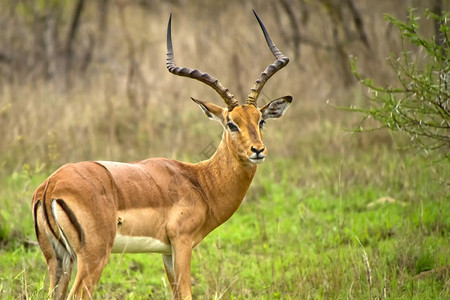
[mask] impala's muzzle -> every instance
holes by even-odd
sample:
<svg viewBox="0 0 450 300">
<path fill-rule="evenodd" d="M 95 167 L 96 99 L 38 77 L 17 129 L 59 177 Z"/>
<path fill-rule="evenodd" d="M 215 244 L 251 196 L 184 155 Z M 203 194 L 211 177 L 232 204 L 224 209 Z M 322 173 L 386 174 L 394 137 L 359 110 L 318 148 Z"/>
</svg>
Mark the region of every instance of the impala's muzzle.
<svg viewBox="0 0 450 300">
<path fill-rule="evenodd" d="M 261 163 L 265 160 L 266 154 L 264 153 L 266 149 L 265 148 L 264 146 L 257 148 L 253 146 L 250 149 L 252 153 L 253 152 L 249 157 L 249 160 L 253 163 L 257 164 Z"/>
</svg>

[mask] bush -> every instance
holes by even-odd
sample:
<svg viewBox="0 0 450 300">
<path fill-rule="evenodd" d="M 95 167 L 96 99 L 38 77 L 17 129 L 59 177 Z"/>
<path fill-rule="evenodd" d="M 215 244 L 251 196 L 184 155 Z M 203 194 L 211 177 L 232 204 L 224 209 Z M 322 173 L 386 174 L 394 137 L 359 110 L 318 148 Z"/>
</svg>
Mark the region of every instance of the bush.
<svg viewBox="0 0 450 300">
<path fill-rule="evenodd" d="M 377 85 L 369 78 L 362 79 L 356 68 L 356 59 L 352 60 L 352 71 L 361 84 L 369 89 L 369 98 L 372 104 L 367 108 L 353 107 L 348 110 L 359 112 L 364 115 L 361 125 L 356 131 L 364 131 L 376 129 L 369 126 L 367 120 L 372 118 L 378 121 L 382 128 L 403 132 L 411 137 L 411 146 L 429 153 L 438 153 L 439 158 L 450 159 L 450 99 L 449 95 L 450 75 L 449 59 L 450 55 L 450 44 L 449 39 L 450 26 L 449 22 L 450 13 L 446 12 L 438 14 L 426 10 L 426 18 L 435 21 L 435 35 L 429 38 L 419 34 L 419 18 L 415 14 L 414 10 L 410 10 L 407 22 L 400 21 L 388 15 L 385 16 L 386 20 L 394 25 L 399 31 L 402 43 L 402 52 L 398 55 L 392 55 L 388 58 L 388 62 L 398 81 L 395 87 L 382 87 Z M 411 51 L 411 46 L 416 51 Z"/>
</svg>

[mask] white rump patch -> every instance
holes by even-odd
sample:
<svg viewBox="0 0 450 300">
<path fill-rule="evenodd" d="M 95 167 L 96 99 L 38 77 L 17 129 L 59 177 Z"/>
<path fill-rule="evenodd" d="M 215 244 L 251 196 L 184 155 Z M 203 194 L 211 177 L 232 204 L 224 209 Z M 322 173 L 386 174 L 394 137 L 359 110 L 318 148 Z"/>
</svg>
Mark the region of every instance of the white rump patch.
<svg viewBox="0 0 450 300">
<path fill-rule="evenodd" d="M 154 238 L 141 236 L 125 236 L 117 234 L 115 238 L 114 244 L 112 248 L 112 253 L 158 253 L 171 254 L 172 252 L 171 246 L 162 242 L 159 240 Z"/>
<path fill-rule="evenodd" d="M 58 211 L 57 204 L 59 208 L 59 206 L 54 199 L 52 199 L 51 206 L 52 213 L 58 228 L 60 236 L 63 241 L 65 248 L 65 249 L 70 256 L 74 258 L 76 257 L 75 253 L 66 236 L 62 229 L 58 219 L 59 219 L 58 215 Z M 55 251 L 56 251 L 61 254 L 65 257 L 64 253 L 65 252 L 60 249 L 61 246 L 55 241 L 54 245 Z M 53 237 L 51 235 L 47 233 L 47 234 L 53 241 Z M 66 260 L 65 262 L 64 262 L 66 265 Z"/>
</svg>

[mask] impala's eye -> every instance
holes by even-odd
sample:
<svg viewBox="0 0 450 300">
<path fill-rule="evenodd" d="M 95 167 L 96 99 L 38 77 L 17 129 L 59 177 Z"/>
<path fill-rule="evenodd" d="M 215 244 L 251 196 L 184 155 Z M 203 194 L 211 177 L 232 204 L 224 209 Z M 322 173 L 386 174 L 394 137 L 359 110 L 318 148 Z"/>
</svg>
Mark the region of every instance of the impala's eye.
<svg viewBox="0 0 450 300">
<path fill-rule="evenodd" d="M 263 128 L 266 123 L 266 121 L 265 120 L 261 120 L 259 123 L 259 127 L 262 128 Z"/>
<path fill-rule="evenodd" d="M 230 130 L 230 131 L 234 132 L 238 132 L 239 130 L 239 128 L 234 124 L 230 122 L 231 123 L 227 123 L 227 125 Z"/>
</svg>

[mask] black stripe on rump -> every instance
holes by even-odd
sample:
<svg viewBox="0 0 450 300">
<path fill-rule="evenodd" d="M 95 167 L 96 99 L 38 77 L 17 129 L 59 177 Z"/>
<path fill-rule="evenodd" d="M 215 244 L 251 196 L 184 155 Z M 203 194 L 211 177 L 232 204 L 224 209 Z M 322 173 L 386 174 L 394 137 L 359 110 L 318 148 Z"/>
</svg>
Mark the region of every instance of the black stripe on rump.
<svg viewBox="0 0 450 300">
<path fill-rule="evenodd" d="M 63 199 L 56 199 L 57 205 L 58 204 L 62 208 L 68 217 L 70 221 L 77 231 L 78 237 L 82 246 L 86 245 L 85 244 L 85 236 L 84 232 L 74 213 Z M 51 199 L 54 200 L 55 200 L 55 199 Z"/>
<path fill-rule="evenodd" d="M 37 210 L 41 205 L 41 200 L 38 200 L 35 204 L 33 208 L 34 225 L 36 237 L 39 242 L 39 231 L 37 217 Z"/>
<path fill-rule="evenodd" d="M 55 239 L 57 239 L 60 245 L 64 247 L 64 243 L 62 242 L 60 237 L 56 233 L 50 222 L 49 215 L 47 208 L 46 201 L 47 200 L 46 197 L 47 188 L 46 187 L 43 198 L 43 209 L 45 221 L 47 225 L 48 228 L 50 229 L 51 233 Z M 47 186 L 48 188 L 48 185 Z"/>
</svg>

